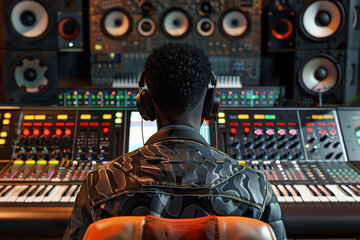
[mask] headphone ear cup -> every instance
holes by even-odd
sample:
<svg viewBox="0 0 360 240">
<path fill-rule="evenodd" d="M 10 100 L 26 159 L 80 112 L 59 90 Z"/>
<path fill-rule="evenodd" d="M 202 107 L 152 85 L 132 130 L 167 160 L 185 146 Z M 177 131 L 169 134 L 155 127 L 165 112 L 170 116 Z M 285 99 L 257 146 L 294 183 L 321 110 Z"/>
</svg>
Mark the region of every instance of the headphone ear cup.
<svg viewBox="0 0 360 240">
<path fill-rule="evenodd" d="M 213 88 L 209 88 L 211 89 L 208 89 L 206 95 L 203 109 L 202 118 L 207 120 L 214 119 L 216 118 L 218 114 L 220 101 L 221 93 L 217 91 Z"/>
<path fill-rule="evenodd" d="M 155 108 L 153 104 L 152 100 L 148 92 L 148 90 L 141 90 L 137 95 L 136 97 L 137 107 L 142 118 L 147 121 L 154 121 L 156 118 L 156 113 Z"/>
</svg>

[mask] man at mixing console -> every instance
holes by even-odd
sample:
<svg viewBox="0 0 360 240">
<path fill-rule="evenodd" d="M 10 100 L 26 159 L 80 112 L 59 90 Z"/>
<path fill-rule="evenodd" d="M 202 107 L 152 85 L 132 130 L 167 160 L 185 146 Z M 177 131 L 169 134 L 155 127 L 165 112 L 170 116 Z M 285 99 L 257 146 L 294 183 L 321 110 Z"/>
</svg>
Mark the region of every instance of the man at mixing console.
<svg viewBox="0 0 360 240">
<path fill-rule="evenodd" d="M 156 119 L 159 130 L 146 142 L 145 146 L 124 155 L 88 174 L 77 197 L 71 218 L 64 239 L 81 239 L 90 224 L 101 219 L 116 216 L 137 216 L 152 215 L 169 218 L 192 218 L 210 215 L 231 216 L 243 216 L 255 218 L 270 223 L 278 239 L 286 239 L 285 229 L 281 217 L 280 207 L 269 183 L 263 174 L 242 165 L 227 155 L 209 146 L 199 132 L 202 120 L 217 115 L 219 96 L 214 89 L 216 82 L 208 59 L 201 49 L 191 45 L 180 43 L 170 43 L 153 51 L 146 61 L 145 68 L 139 83 L 140 91 L 137 100 L 139 111 L 143 118 L 152 120 Z"/>
</svg>

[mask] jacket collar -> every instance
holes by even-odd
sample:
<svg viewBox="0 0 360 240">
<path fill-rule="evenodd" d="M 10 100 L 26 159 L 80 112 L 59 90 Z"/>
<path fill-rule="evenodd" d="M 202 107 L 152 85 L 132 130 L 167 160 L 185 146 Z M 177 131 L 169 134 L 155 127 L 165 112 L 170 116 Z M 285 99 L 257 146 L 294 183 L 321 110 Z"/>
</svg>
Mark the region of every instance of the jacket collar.
<svg viewBox="0 0 360 240">
<path fill-rule="evenodd" d="M 149 145 L 159 141 L 166 140 L 175 140 L 173 139 L 182 140 L 188 140 L 198 142 L 206 146 L 210 146 L 209 145 L 206 141 L 201 135 L 200 133 L 191 127 L 183 125 L 171 125 L 161 129 L 149 138 L 145 145 Z"/>
</svg>

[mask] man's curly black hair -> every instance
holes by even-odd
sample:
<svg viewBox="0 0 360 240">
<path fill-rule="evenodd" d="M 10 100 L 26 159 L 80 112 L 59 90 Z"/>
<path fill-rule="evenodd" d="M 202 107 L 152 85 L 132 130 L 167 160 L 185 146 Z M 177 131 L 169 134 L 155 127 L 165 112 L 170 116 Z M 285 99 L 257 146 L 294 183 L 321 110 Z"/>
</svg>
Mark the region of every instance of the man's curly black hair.
<svg viewBox="0 0 360 240">
<path fill-rule="evenodd" d="M 201 98 L 206 90 L 211 77 L 211 65 L 208 58 L 205 54 L 203 50 L 193 45 L 186 43 L 168 43 L 154 50 L 152 54 L 147 59 L 145 65 L 145 70 L 144 75 L 146 84 L 148 87 L 150 95 L 156 104 L 161 110 L 173 112 L 178 112 L 190 110 Z"/>
</svg>

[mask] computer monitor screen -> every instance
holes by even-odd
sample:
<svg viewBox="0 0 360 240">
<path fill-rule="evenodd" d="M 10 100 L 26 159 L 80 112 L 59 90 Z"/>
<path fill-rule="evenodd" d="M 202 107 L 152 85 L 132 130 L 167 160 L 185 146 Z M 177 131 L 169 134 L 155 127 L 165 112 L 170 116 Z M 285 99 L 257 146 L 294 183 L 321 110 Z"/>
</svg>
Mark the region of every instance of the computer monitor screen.
<svg viewBox="0 0 360 240">
<path fill-rule="evenodd" d="M 131 112 L 130 121 L 129 146 L 128 151 L 130 152 L 138 148 L 143 146 L 146 141 L 155 133 L 157 132 L 157 125 L 156 121 L 142 121 L 142 119 L 138 111 L 133 111 Z M 209 144 L 210 142 L 210 129 L 209 124 L 208 122 L 204 122 L 201 127 L 200 132 L 200 133 Z M 141 124 L 142 125 L 142 129 L 144 130 L 141 130 Z"/>
</svg>

